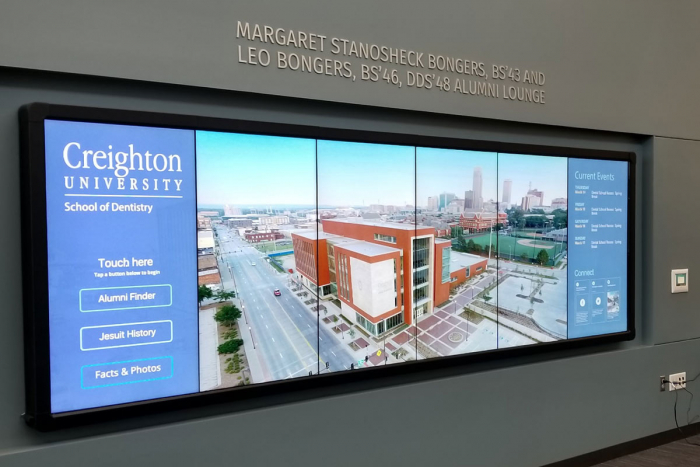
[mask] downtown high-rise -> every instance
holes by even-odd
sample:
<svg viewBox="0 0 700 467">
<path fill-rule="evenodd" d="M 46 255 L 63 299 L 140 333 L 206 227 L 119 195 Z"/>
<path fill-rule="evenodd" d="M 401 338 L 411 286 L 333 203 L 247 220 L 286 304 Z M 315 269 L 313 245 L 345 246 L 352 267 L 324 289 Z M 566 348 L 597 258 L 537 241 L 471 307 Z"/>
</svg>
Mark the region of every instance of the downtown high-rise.
<svg viewBox="0 0 700 467">
<path fill-rule="evenodd" d="M 473 193 L 472 208 L 479 211 L 483 206 L 483 186 L 482 167 L 475 167 L 473 173 L 473 185 L 472 189 Z"/>
<path fill-rule="evenodd" d="M 440 194 L 438 197 L 438 210 L 443 211 L 447 208 L 447 207 L 456 197 L 454 193 L 448 193 L 447 192 Z"/>
<path fill-rule="evenodd" d="M 503 185 L 503 190 L 502 203 L 505 205 L 510 205 L 511 201 L 512 184 L 512 180 L 510 179 L 505 179 Z"/>
<path fill-rule="evenodd" d="M 467 190 L 469 191 L 465 191 L 464 202 L 464 210 L 472 210 L 473 208 L 473 191 L 471 190 Z"/>
</svg>

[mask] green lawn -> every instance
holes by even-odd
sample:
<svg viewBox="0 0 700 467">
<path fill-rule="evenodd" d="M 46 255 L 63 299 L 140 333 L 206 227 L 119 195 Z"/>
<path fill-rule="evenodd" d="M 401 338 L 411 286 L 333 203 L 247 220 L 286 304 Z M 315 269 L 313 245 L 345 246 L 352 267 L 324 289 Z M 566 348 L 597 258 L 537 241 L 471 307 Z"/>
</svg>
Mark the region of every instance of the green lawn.
<svg viewBox="0 0 700 467">
<path fill-rule="evenodd" d="M 262 252 L 266 253 L 278 251 L 288 251 L 293 249 L 291 242 L 287 245 L 283 245 L 278 242 L 277 246 L 272 242 L 263 242 L 255 244 L 252 244 L 255 248 Z"/>
<path fill-rule="evenodd" d="M 551 248 L 544 248 L 551 258 L 559 254 L 562 250 L 566 250 L 567 246 L 566 242 L 562 243 L 542 240 L 512 237 L 493 233 L 491 236 L 491 245 L 495 248 L 497 241 L 499 254 L 509 256 L 512 254 L 516 257 L 520 257 L 524 253 L 531 259 L 535 259 L 542 247 L 553 247 Z M 478 236 L 470 239 L 486 248 L 489 244 L 489 234 Z M 520 241 L 527 242 L 531 242 L 530 246 L 525 245 L 518 243 Z"/>
</svg>

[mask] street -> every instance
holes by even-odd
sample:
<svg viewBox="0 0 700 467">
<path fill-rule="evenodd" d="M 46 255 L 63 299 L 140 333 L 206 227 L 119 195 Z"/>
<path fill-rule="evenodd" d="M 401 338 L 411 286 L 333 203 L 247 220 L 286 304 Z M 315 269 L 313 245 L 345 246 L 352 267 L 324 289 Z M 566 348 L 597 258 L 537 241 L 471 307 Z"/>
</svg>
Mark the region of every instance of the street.
<svg viewBox="0 0 700 467">
<path fill-rule="evenodd" d="M 263 255 L 238 236 L 233 234 L 225 226 L 216 227 L 221 260 L 220 267 L 224 289 L 237 290 L 242 301 L 244 315 L 239 321 L 241 332 L 250 334 L 261 365 L 265 382 L 307 375 L 311 372 L 315 374 L 324 369 L 328 361 L 330 371 L 348 370 L 354 359 L 343 347 L 342 343 L 327 329 L 318 326 L 318 316 L 310 311 L 286 286 L 287 278 L 285 274 L 278 273 L 264 259 Z M 279 297 L 273 295 L 274 288 L 283 292 Z M 229 275 L 229 265 L 234 277 Z"/>
</svg>

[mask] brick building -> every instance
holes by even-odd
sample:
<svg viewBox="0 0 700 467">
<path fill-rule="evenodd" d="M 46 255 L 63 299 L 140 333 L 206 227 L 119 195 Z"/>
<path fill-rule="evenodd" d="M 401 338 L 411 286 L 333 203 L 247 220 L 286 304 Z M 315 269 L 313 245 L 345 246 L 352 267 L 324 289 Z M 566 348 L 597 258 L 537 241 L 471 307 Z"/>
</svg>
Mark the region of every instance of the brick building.
<svg viewBox="0 0 700 467">
<path fill-rule="evenodd" d="M 284 235 L 278 232 L 265 232 L 251 231 L 244 234 L 246 241 L 253 243 L 257 243 L 267 241 L 279 240 L 284 238 Z"/>
<path fill-rule="evenodd" d="M 497 224 L 501 224 L 505 228 L 508 224 L 507 214 L 503 212 L 494 213 L 476 212 L 478 213 L 464 214 L 461 215 L 459 221 L 459 225 L 469 233 L 482 232 L 489 230 Z"/>
<path fill-rule="evenodd" d="M 378 336 L 402 324 L 413 324 L 420 315 L 432 312 L 435 306 L 449 299 L 449 289 L 456 284 L 457 271 L 451 271 L 451 240 L 436 239 L 436 228 L 406 224 L 365 221 L 358 219 L 328 219 L 323 221 L 323 232 L 292 233 L 296 267 L 302 283 L 323 298 L 338 298 L 344 314 L 373 335 Z M 485 270 L 486 259 L 482 259 L 482 271 Z"/>
</svg>

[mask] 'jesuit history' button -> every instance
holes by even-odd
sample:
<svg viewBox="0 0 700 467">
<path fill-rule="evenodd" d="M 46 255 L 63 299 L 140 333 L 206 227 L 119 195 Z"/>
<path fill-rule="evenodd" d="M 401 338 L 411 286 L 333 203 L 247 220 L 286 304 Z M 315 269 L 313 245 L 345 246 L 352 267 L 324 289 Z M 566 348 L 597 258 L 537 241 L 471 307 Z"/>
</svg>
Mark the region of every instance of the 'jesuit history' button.
<svg viewBox="0 0 700 467">
<path fill-rule="evenodd" d="M 169 320 L 158 321 L 105 325 L 84 327 L 80 329 L 80 342 L 81 350 L 85 351 L 116 348 L 121 347 L 128 347 L 172 342 L 173 336 L 173 323 Z"/>
</svg>

